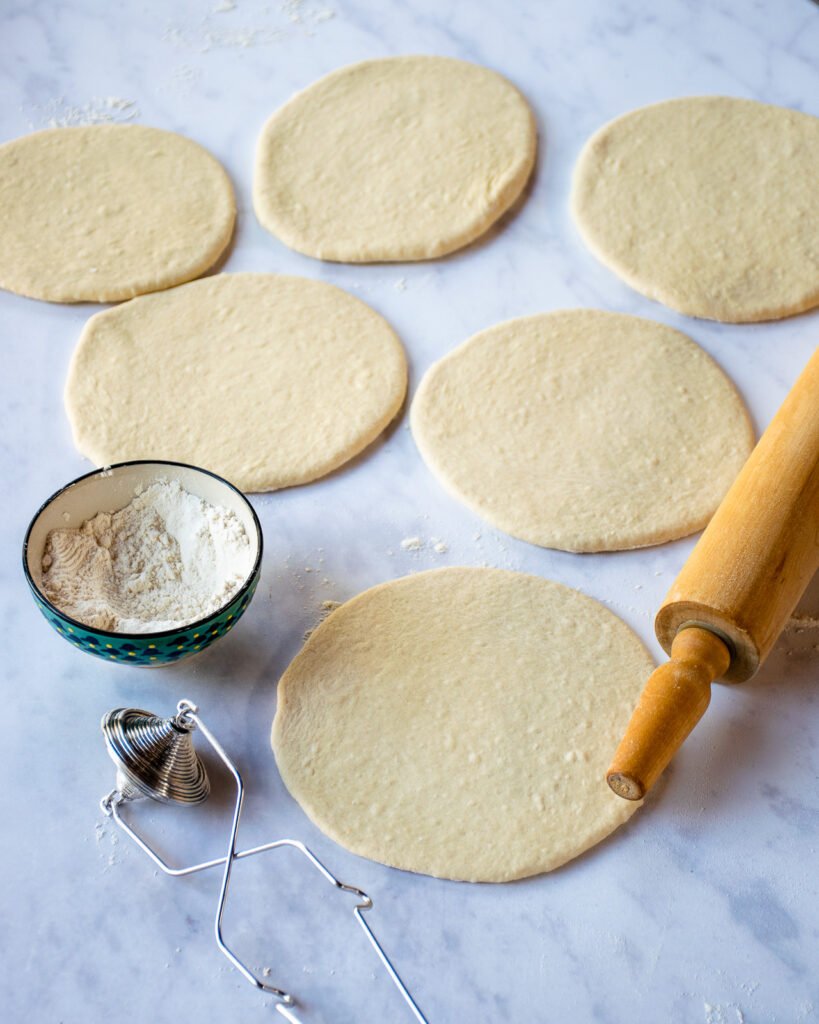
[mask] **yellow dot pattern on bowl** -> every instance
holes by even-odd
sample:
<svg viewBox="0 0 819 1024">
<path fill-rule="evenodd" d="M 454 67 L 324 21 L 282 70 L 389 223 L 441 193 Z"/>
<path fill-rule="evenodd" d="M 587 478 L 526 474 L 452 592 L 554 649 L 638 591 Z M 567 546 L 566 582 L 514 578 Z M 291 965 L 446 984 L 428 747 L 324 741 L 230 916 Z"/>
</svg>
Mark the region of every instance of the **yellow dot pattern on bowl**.
<svg viewBox="0 0 819 1024">
<path fill-rule="evenodd" d="M 54 629 L 79 649 L 96 657 L 122 664 L 151 665 L 171 664 L 203 650 L 229 631 L 244 612 L 255 591 L 258 580 L 258 575 L 247 591 L 239 596 L 223 613 L 204 623 L 199 624 L 195 632 L 180 630 L 165 637 L 147 636 L 113 637 L 109 634 L 96 632 L 92 629 L 69 624 L 63 617 L 37 600 L 37 606 Z"/>
</svg>

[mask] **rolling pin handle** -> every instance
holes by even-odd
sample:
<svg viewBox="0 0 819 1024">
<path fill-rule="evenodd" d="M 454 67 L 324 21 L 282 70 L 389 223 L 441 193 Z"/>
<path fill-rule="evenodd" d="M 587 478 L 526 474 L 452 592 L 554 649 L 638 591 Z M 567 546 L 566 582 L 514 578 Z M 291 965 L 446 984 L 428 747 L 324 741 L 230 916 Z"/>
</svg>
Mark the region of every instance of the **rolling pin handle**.
<svg viewBox="0 0 819 1024">
<path fill-rule="evenodd" d="M 725 642 L 709 630 L 698 625 L 680 629 L 673 641 L 670 661 L 656 669 L 647 682 L 607 774 L 607 783 L 616 794 L 628 800 L 642 799 L 668 764 L 685 739 L 703 715 L 710 701 L 711 683 L 725 674 L 731 661 L 731 653 Z"/>
</svg>

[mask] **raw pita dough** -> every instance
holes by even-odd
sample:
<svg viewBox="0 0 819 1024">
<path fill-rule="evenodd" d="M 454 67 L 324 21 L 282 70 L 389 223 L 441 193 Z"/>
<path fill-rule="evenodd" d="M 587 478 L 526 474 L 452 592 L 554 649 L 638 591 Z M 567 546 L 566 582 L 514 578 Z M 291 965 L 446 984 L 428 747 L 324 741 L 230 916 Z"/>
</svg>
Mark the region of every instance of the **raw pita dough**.
<svg viewBox="0 0 819 1024">
<path fill-rule="evenodd" d="M 578 227 L 594 254 L 638 291 L 688 315 L 730 322 L 758 321 L 789 316 L 819 305 L 819 119 L 794 111 L 748 100 L 720 97 L 700 97 L 669 101 L 636 110 L 605 125 L 586 144 L 575 171 L 572 205 Z"/>
<path fill-rule="evenodd" d="M 46 130 L 6 143 L 0 149 L 0 287 L 26 296 L 58 302 L 116 301 L 179 284 L 199 276 L 217 261 L 231 239 L 235 217 L 233 189 L 223 168 L 206 150 L 186 137 L 154 128 L 134 125 L 99 125 Z"/>
<path fill-rule="evenodd" d="M 246 491 L 272 490 L 313 480 L 346 462 L 377 437 L 399 410 L 406 390 L 406 364 L 403 348 L 389 325 L 366 304 L 335 287 L 303 278 L 268 274 L 242 273 L 219 275 L 100 312 L 88 321 L 72 360 L 66 390 L 66 404 L 78 449 L 99 465 L 134 459 L 172 459 L 212 469 Z"/>
<path fill-rule="evenodd" d="M 282 779 L 314 823 L 351 851 L 399 868 L 452 879 L 501 882 L 552 870 L 600 841 L 630 816 L 636 806 L 611 794 L 604 774 L 653 663 L 641 643 L 626 625 L 598 603 L 576 591 L 538 577 L 491 569 L 452 568 L 425 572 L 378 586 L 345 603 L 317 628 L 280 681 L 272 741 Z"/>
<path fill-rule="evenodd" d="M 525 99 L 504 77 L 483 67 L 450 58 L 413 56 L 367 61 L 342 68 L 313 84 L 274 113 L 265 125 L 258 143 L 253 202 L 261 224 L 290 247 L 316 258 L 347 262 L 424 260 L 454 251 L 483 234 L 518 198 L 534 165 L 537 129 Z"/>
<path fill-rule="evenodd" d="M 630 316 L 591 310 L 572 310 L 515 319 L 482 331 L 433 366 L 422 380 L 411 410 L 412 431 L 425 460 L 447 488 L 493 525 L 534 544 L 573 551 L 619 550 L 656 544 L 687 535 L 705 526 L 749 454 L 754 440 L 747 413 L 733 386 L 711 358 L 684 335 L 662 324 Z"/>
</svg>

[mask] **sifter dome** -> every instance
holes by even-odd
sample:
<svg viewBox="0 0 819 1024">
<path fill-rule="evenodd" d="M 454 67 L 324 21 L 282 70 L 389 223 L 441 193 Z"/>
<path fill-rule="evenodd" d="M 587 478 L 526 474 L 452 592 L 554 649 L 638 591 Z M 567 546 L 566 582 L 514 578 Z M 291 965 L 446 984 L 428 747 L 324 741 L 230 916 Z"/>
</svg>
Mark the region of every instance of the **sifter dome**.
<svg viewBox="0 0 819 1024">
<path fill-rule="evenodd" d="M 191 734 L 194 724 L 181 714 L 164 718 L 136 708 L 118 708 L 103 716 L 101 727 L 109 754 L 116 765 L 118 787 L 122 795 L 130 799 L 145 797 L 165 803 L 197 804 L 205 800 L 210 792 L 210 785 L 204 765 L 194 749 Z"/>
</svg>

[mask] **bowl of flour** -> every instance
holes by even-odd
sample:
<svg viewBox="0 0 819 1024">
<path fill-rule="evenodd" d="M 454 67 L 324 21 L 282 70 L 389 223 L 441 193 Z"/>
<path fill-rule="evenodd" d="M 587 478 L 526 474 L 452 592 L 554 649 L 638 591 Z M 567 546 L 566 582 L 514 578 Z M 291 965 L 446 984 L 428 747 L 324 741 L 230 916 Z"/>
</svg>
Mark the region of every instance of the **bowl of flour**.
<svg viewBox="0 0 819 1024">
<path fill-rule="evenodd" d="M 100 469 L 74 480 L 48 499 L 33 517 L 23 544 L 23 570 L 38 608 L 53 628 L 77 648 L 109 662 L 146 666 L 169 664 L 197 654 L 230 631 L 249 605 L 259 579 L 263 545 L 261 527 L 251 504 L 237 488 L 217 475 L 196 467 L 168 461 L 133 461 Z"/>
</svg>

